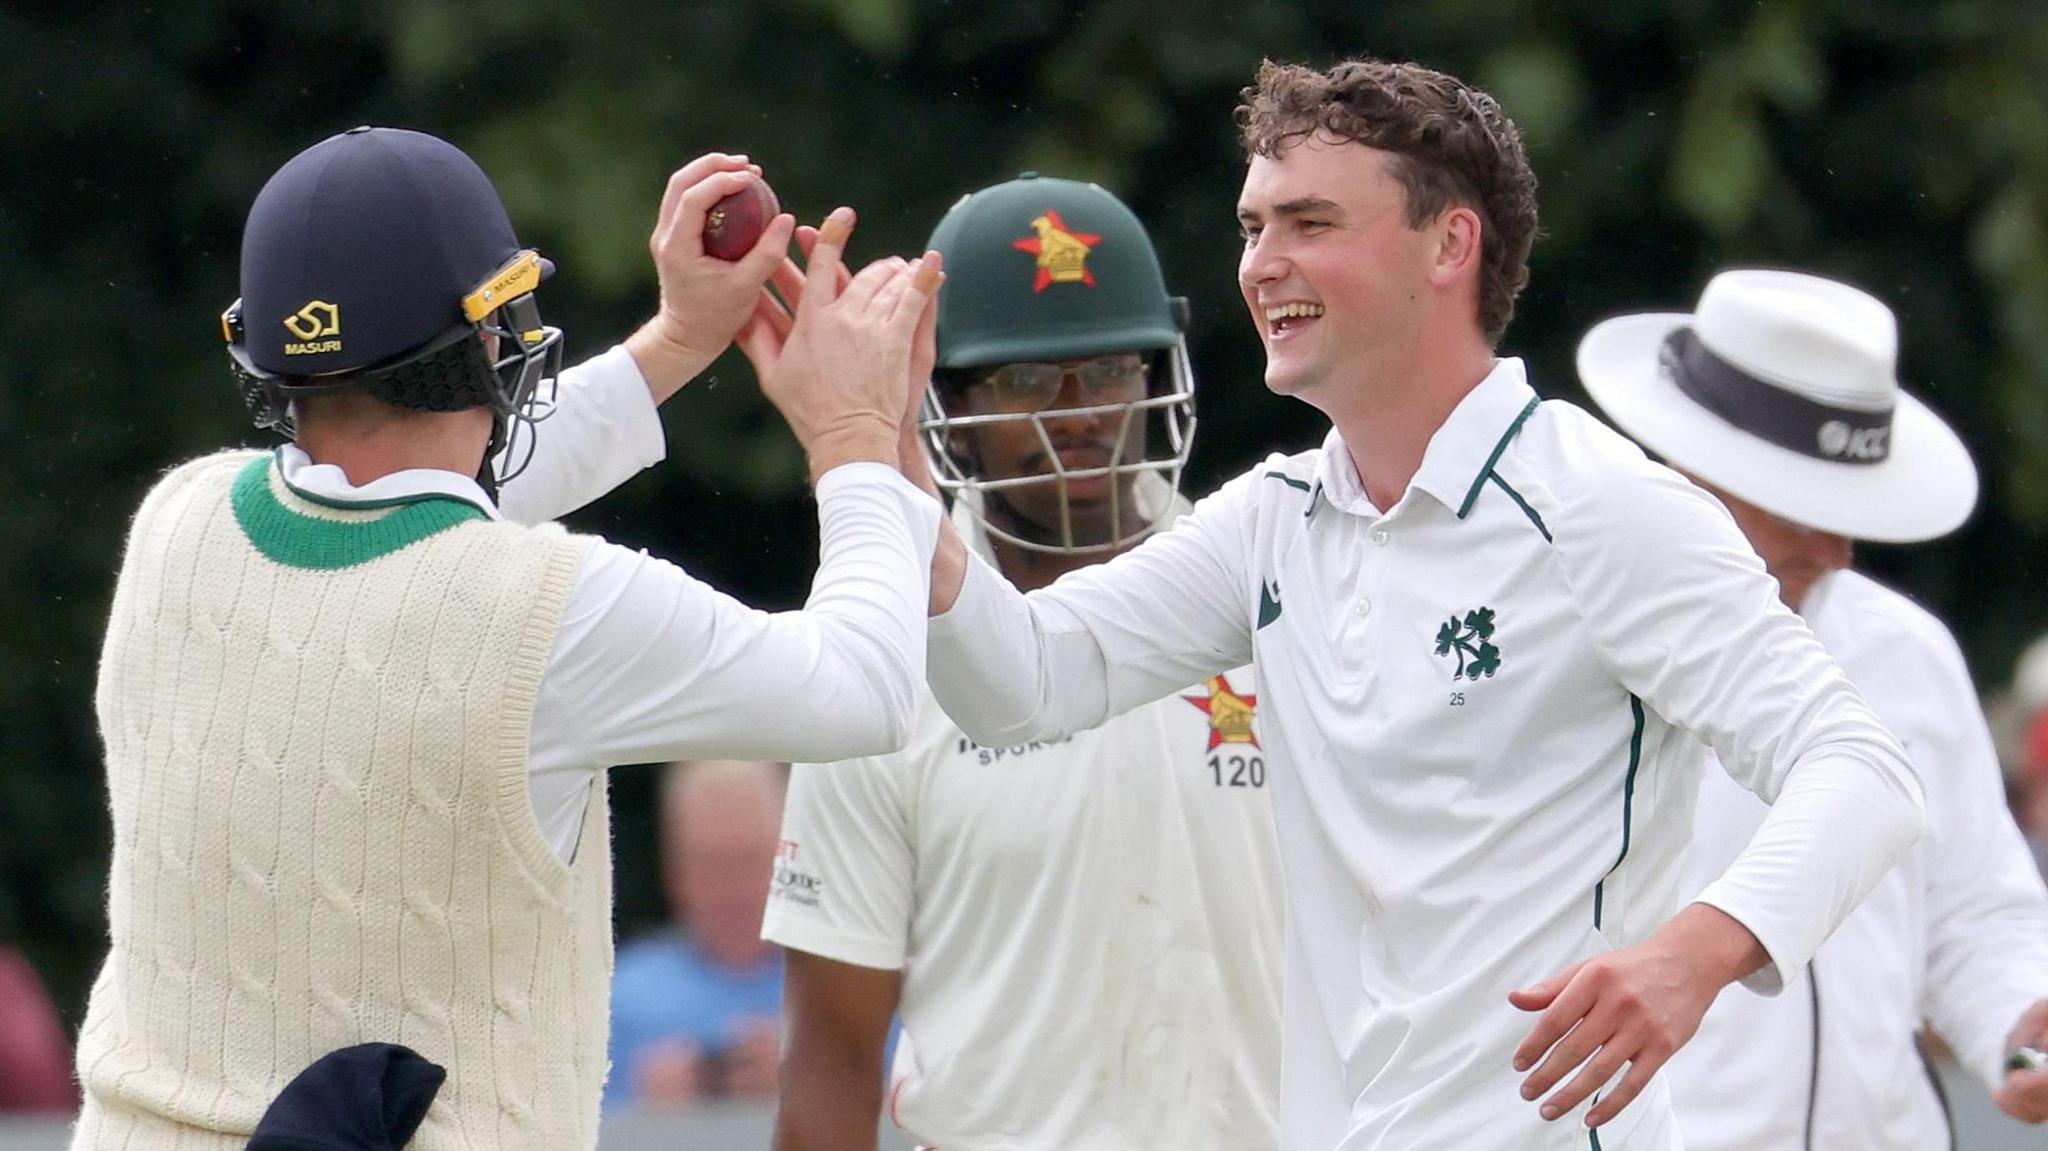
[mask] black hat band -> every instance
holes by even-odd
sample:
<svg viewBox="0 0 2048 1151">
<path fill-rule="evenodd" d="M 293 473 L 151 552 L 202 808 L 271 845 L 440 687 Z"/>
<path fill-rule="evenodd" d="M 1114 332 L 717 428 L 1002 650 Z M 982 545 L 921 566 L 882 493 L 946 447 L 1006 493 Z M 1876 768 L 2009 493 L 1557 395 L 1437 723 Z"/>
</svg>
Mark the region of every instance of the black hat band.
<svg viewBox="0 0 2048 1151">
<path fill-rule="evenodd" d="M 1659 350 L 1659 364 L 1683 394 L 1735 427 L 1795 453 L 1832 463 L 1873 466 L 1889 457 L 1893 415 L 1892 406 L 1879 411 L 1838 407 L 1815 401 L 1758 378 L 1712 353 L 1690 327 L 1679 327 L 1667 336 Z"/>
</svg>

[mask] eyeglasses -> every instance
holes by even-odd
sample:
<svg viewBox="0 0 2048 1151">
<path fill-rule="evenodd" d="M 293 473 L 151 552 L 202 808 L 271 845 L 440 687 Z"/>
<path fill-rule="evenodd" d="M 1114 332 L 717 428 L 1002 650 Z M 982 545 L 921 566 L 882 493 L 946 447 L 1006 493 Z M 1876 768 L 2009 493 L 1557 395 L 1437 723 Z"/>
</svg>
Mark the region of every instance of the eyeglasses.
<svg viewBox="0 0 2048 1151">
<path fill-rule="evenodd" d="M 1005 412 L 1037 412 L 1047 410 L 1056 401 L 1067 378 L 1076 380 L 1080 407 L 1117 403 L 1144 397 L 1149 376 L 1146 358 L 1138 353 L 1122 353 L 1095 357 L 1070 364 L 1032 362 L 1008 363 L 992 369 L 974 381 L 977 386 L 986 392 L 993 410 Z"/>
</svg>

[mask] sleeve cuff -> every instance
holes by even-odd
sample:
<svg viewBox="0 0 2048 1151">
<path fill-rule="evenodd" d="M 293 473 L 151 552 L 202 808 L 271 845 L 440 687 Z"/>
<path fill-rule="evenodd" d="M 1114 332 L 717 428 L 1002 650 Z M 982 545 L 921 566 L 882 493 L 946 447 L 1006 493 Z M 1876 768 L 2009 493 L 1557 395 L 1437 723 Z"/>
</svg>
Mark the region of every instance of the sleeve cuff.
<svg viewBox="0 0 2048 1151">
<path fill-rule="evenodd" d="M 837 466 L 818 479 L 813 492 L 820 506 L 842 499 L 847 492 L 865 489 L 883 492 L 898 501 L 906 511 L 920 559 L 928 568 L 932 561 L 938 540 L 942 510 L 937 500 L 912 483 L 893 467 L 875 461 L 855 461 Z"/>
<path fill-rule="evenodd" d="M 785 912 L 772 904 L 763 920 L 762 938 L 781 946 L 836 961 L 872 969 L 901 971 L 905 964 L 905 947 L 899 942 L 870 938 Z"/>
<path fill-rule="evenodd" d="M 929 619 L 930 634 L 933 640 L 956 638 L 964 633 L 970 636 L 976 633 L 975 620 L 986 614 L 985 608 L 992 589 L 990 578 L 1000 578 L 983 558 L 970 549 L 967 554 L 967 564 L 961 588 L 951 609 Z"/>
<path fill-rule="evenodd" d="M 1751 933 L 1759 942 L 1768 956 L 1768 961 L 1762 968 L 1738 980 L 1743 987 L 1763 997 L 1775 997 L 1783 991 L 1787 982 L 1802 971 L 1808 957 L 1793 955 L 1771 931 L 1758 929 L 1755 917 L 1741 910 L 1739 900 L 1732 899 L 1718 889 L 1722 886 L 1718 881 L 1701 893 L 1694 901 L 1713 907 L 1733 919 Z"/>
</svg>

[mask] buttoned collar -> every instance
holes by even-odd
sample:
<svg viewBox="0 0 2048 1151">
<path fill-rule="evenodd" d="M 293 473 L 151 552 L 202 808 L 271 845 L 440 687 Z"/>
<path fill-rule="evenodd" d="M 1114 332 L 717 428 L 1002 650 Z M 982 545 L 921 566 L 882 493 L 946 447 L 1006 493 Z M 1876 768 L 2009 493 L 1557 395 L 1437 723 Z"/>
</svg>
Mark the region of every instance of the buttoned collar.
<svg viewBox="0 0 2048 1151">
<path fill-rule="evenodd" d="M 1524 364 L 1517 358 L 1496 359 L 1493 370 L 1466 394 L 1433 435 L 1409 487 L 1427 494 L 1463 519 L 1484 480 L 1539 398 L 1527 382 Z M 1366 493 L 1346 443 L 1334 426 L 1326 437 L 1315 464 L 1315 491 L 1337 510 L 1371 517 L 1382 514 Z"/>
<path fill-rule="evenodd" d="M 371 509 L 416 502 L 424 499 L 449 498 L 473 505 L 493 519 L 502 518 L 494 502 L 488 498 L 474 478 L 439 469 L 409 469 L 387 475 L 360 486 L 353 485 L 344 470 L 335 465 L 317 463 L 296 444 L 284 444 L 278 450 L 279 473 L 284 484 L 296 494 L 315 503 L 346 509 Z"/>
</svg>

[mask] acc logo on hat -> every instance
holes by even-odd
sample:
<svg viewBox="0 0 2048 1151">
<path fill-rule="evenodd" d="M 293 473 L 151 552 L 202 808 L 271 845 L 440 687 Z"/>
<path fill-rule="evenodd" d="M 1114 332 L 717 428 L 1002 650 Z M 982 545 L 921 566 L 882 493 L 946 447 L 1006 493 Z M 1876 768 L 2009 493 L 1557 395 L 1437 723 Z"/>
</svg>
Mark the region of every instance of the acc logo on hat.
<svg viewBox="0 0 2048 1151">
<path fill-rule="evenodd" d="M 321 337 L 339 337 L 338 305 L 315 299 L 308 302 L 296 312 L 281 321 L 287 330 L 297 340 L 285 342 L 283 352 L 287 355 L 315 354 L 342 350 L 339 338 L 325 339 Z"/>
<path fill-rule="evenodd" d="M 1049 209 L 1030 222 L 1037 235 L 1013 241 L 1012 247 L 1036 256 L 1037 275 L 1033 285 L 1034 293 L 1041 292 L 1054 283 L 1080 283 L 1093 288 L 1096 282 L 1086 263 L 1089 253 L 1103 238 L 1097 234 L 1076 232 L 1069 230 L 1056 209 Z"/>
</svg>

